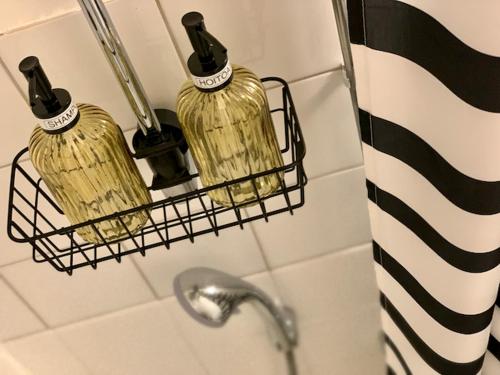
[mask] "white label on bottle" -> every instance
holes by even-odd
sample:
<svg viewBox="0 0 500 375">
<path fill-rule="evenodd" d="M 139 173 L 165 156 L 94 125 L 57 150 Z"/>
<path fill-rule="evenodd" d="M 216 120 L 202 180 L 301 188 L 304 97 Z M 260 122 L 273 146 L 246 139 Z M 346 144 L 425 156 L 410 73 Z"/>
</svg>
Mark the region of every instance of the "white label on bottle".
<svg viewBox="0 0 500 375">
<path fill-rule="evenodd" d="M 72 102 L 69 106 L 65 111 L 58 115 L 54 117 L 47 119 L 43 119 L 41 123 L 41 127 L 46 130 L 50 131 L 54 131 L 63 128 L 68 125 L 76 118 L 78 114 L 78 110 L 77 105 Z"/>
<path fill-rule="evenodd" d="M 210 76 L 202 77 L 192 75 L 192 79 L 195 86 L 202 89 L 213 89 L 218 87 L 222 85 L 230 79 L 232 75 L 232 68 L 230 62 L 228 61 L 224 68 L 216 74 Z"/>
</svg>

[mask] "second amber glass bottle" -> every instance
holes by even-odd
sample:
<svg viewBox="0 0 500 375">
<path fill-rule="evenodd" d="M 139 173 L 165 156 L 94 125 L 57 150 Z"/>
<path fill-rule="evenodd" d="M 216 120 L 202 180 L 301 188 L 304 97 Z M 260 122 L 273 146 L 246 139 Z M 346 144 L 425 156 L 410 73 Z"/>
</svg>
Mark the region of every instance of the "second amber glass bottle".
<svg viewBox="0 0 500 375">
<path fill-rule="evenodd" d="M 19 68 L 28 80 L 30 87 L 30 102 L 33 112 L 40 122 L 33 132 L 29 144 L 29 150 L 31 161 L 66 216 L 73 225 L 137 207 L 151 202 L 151 196 L 131 156 L 120 128 L 106 112 L 95 106 L 87 104 L 74 104 L 67 90 L 52 88 L 36 57 L 27 57 L 20 64 Z M 148 219 L 148 213 L 143 210 L 122 216 L 118 219 L 99 221 L 92 226 L 86 226 L 76 229 L 77 233 L 87 242 L 98 243 L 120 239 L 134 233 L 144 226 Z"/>
<path fill-rule="evenodd" d="M 203 186 L 211 186 L 283 166 L 283 162 L 272 121 L 267 99 L 263 86 L 257 76 L 246 68 L 229 63 L 226 49 L 210 34 L 206 31 L 202 15 L 196 12 L 192 12 L 185 15 L 182 20 L 195 51 L 188 60 L 188 67 L 192 75 L 192 80 L 188 80 L 181 88 L 177 101 L 177 115 L 199 173 Z M 270 195 L 280 187 L 283 173 L 274 173 L 248 181 L 230 185 L 229 190 L 222 188 L 207 192 L 209 197 L 218 204 L 228 206 L 254 201 L 258 196 L 263 197 Z"/>
</svg>

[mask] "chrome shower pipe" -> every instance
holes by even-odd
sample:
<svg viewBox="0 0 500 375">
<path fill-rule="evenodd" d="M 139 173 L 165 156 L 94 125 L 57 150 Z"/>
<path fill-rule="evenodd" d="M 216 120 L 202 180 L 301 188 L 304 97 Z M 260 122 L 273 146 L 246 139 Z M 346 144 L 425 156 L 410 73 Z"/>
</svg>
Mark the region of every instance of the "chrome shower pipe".
<svg viewBox="0 0 500 375">
<path fill-rule="evenodd" d="M 88 22 L 104 52 L 137 118 L 139 127 L 145 135 L 151 130 L 155 129 L 159 132 L 161 132 L 160 124 L 156 115 L 133 68 L 129 58 L 111 19 L 102 1 L 103 0 L 78 0 L 84 14 Z"/>
<path fill-rule="evenodd" d="M 359 139 L 361 140 L 361 135 L 359 117 L 355 78 L 352 55 L 350 43 L 349 32 L 347 20 L 347 13 L 345 5 L 345 0 L 332 0 L 332 4 L 334 11 L 338 33 L 342 53 L 344 62 L 343 70 L 344 70 L 346 77 L 347 85 L 350 91 L 351 98 L 358 132 Z"/>
</svg>

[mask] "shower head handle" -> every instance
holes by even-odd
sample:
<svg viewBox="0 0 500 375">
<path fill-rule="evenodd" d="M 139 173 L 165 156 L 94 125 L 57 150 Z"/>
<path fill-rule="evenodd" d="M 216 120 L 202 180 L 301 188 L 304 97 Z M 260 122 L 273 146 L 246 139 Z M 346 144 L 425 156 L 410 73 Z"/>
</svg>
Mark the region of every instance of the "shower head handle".
<svg viewBox="0 0 500 375">
<path fill-rule="evenodd" d="M 240 304 L 244 302 L 250 302 L 265 318 L 268 323 L 273 340 L 279 350 L 290 351 L 297 343 L 297 333 L 294 314 L 292 309 L 274 302 L 266 293 L 254 285 L 234 276 L 215 270 L 201 267 L 187 270 L 178 275 L 174 281 L 174 291 L 181 305 L 195 320 L 212 327 L 222 327 Z"/>
</svg>

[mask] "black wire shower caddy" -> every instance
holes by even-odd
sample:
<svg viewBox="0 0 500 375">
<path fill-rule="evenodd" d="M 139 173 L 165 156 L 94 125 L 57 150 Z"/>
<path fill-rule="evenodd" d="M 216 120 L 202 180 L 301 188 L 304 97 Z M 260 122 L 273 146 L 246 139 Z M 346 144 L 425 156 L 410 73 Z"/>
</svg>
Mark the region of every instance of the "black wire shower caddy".
<svg viewBox="0 0 500 375">
<path fill-rule="evenodd" d="M 293 215 L 294 210 L 302 206 L 305 200 L 304 191 L 307 179 L 303 166 L 303 159 L 305 155 L 305 144 L 289 88 L 285 81 L 276 77 L 268 77 L 261 81 L 281 86 L 282 106 L 272 109 L 274 122 L 277 126 L 279 117 L 283 123 L 284 137 L 284 145 L 281 151 L 284 161 L 284 166 L 212 186 L 173 196 L 131 209 L 74 225 L 56 225 L 65 221 L 63 212 L 54 201 L 39 176 L 34 177 L 22 167 L 20 161 L 27 152 L 27 147 L 18 153 L 12 163 L 8 209 L 8 235 L 13 241 L 31 244 L 33 261 L 40 263 L 48 262 L 57 270 L 71 275 L 75 269 L 88 266 L 96 269 L 100 262 L 111 260 L 120 262 L 123 256 L 135 253 L 146 255 L 146 250 L 161 246 L 170 249 L 172 243 L 183 240 L 194 242 L 196 236 L 213 232 L 217 237 L 220 230 L 238 225 L 242 230 L 247 222 L 261 219 L 268 221 L 270 216 L 285 212 Z M 233 203 L 231 207 L 223 207 L 213 203 L 207 195 L 210 190 L 225 188 L 232 200 L 230 185 L 249 181 L 254 185 L 256 197 L 253 201 L 240 204 Z M 107 242 L 97 228 L 96 223 L 112 219 L 117 220 L 123 225 L 128 234 L 126 238 Z M 256 187 L 256 178 L 274 174 L 281 180 L 281 187 L 271 195 L 266 197 L 260 197 Z M 145 226 L 139 231 L 132 235 L 122 221 L 123 216 L 142 210 L 147 213 L 149 219 Z M 87 243 L 80 239 L 75 230 L 89 225 L 103 241 L 98 244 Z M 191 174 L 192 179 L 198 178 L 198 174 Z"/>
</svg>

